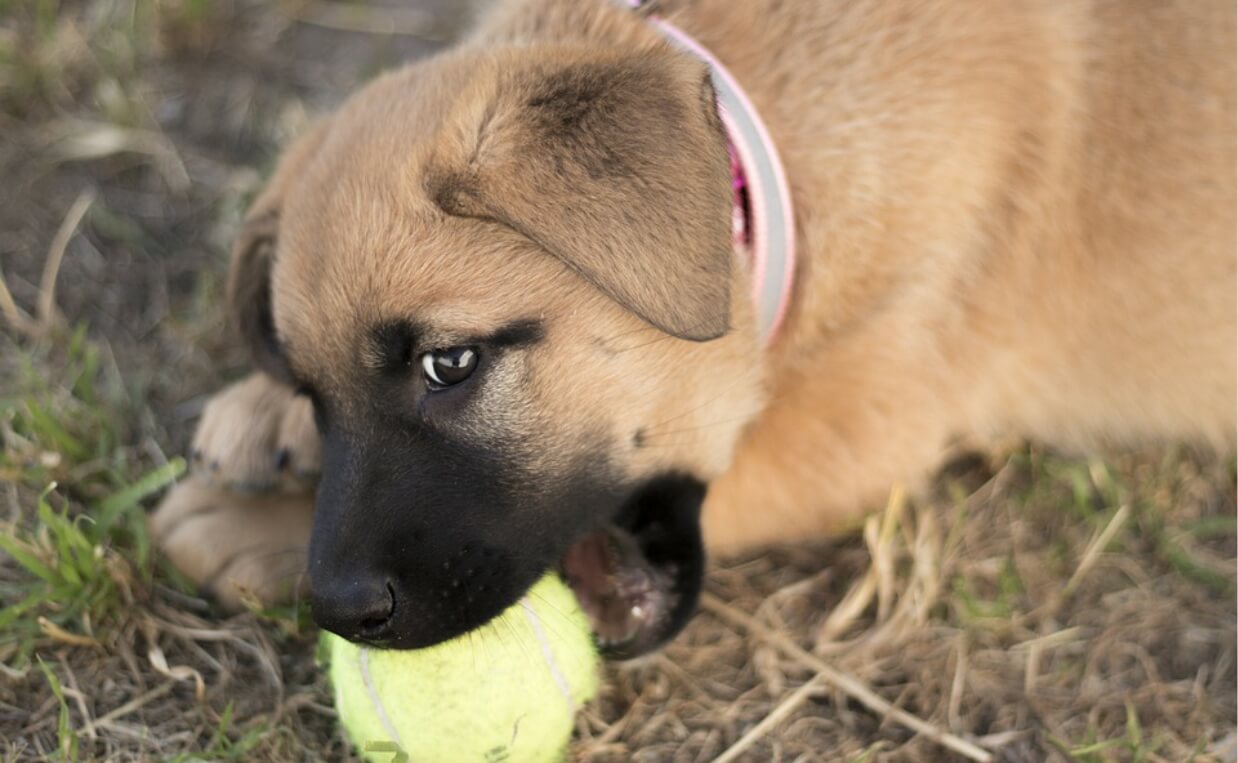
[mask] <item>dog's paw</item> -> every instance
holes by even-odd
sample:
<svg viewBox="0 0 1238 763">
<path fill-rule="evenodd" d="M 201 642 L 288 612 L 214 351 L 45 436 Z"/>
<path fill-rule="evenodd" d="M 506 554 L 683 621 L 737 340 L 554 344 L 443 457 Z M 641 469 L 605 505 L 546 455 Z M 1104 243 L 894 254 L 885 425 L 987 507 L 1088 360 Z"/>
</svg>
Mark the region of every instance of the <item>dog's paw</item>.
<svg viewBox="0 0 1238 763">
<path fill-rule="evenodd" d="M 195 470 L 212 484 L 238 491 L 264 491 L 283 487 L 294 490 L 303 489 L 314 482 L 320 468 L 321 444 L 314 424 L 312 406 L 309 400 L 264 374 L 256 373 L 220 392 L 207 403 L 192 445 L 191 458 Z"/>
<path fill-rule="evenodd" d="M 308 591 L 308 579 L 305 570 L 313 512 L 313 493 L 244 494 L 215 487 L 196 474 L 176 485 L 147 520 L 153 540 L 171 563 L 202 590 L 228 609 L 237 610 L 248 604 L 267 606 L 288 602 Z"/>
</svg>

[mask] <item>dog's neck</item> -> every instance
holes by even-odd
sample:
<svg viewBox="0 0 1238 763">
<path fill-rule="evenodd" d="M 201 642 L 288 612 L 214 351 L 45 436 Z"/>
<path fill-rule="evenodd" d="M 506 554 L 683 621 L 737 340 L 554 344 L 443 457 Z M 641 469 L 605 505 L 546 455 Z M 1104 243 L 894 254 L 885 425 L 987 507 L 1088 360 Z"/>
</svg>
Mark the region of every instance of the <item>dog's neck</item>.
<svg viewBox="0 0 1238 763">
<path fill-rule="evenodd" d="M 650 12 L 645 18 L 668 39 L 708 64 L 717 96 L 718 112 L 727 132 L 731 159 L 734 201 L 733 228 L 736 251 L 749 262 L 758 331 L 764 344 L 769 345 L 777 335 L 789 304 L 795 267 L 795 231 L 792 201 L 781 158 L 759 114 L 739 83 L 714 55 L 676 25 Z M 642 11 L 647 4 L 646 0 L 623 0 L 633 10 Z"/>
</svg>

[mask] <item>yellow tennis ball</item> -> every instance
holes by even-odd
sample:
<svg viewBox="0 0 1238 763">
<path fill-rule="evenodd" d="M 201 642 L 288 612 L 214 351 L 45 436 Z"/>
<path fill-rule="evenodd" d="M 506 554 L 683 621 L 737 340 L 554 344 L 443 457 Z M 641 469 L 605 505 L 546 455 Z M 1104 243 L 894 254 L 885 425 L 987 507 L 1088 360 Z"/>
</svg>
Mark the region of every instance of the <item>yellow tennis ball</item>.
<svg viewBox="0 0 1238 763">
<path fill-rule="evenodd" d="M 449 642 L 418 650 L 383 650 L 360 646 L 328 633 L 329 673 L 341 722 L 355 746 L 369 760 L 383 762 L 537 763 L 562 760 L 571 737 L 576 709 L 595 695 L 598 681 L 598 659 L 588 623 L 570 589 L 553 573 L 539 581 L 519 602 L 482 627 Z"/>
</svg>

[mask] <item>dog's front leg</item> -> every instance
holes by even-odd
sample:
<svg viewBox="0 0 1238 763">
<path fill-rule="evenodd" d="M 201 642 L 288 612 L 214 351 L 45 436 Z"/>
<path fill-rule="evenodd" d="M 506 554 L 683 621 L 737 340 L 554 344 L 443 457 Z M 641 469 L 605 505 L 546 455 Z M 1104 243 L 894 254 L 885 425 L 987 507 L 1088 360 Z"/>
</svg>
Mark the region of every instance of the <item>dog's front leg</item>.
<svg viewBox="0 0 1238 763">
<path fill-rule="evenodd" d="M 315 498 L 313 492 L 246 493 L 210 485 L 202 475 L 194 474 L 176 485 L 148 519 L 153 542 L 172 564 L 202 591 L 229 609 L 239 609 L 248 604 L 264 606 L 285 603 L 308 592 L 308 579 L 305 573 Z"/>
<path fill-rule="evenodd" d="M 191 475 L 173 488 L 150 518 L 151 533 L 158 547 L 183 574 L 226 607 L 239 608 L 245 601 L 265 605 L 283 602 L 306 590 L 305 564 L 312 521 L 315 483 L 319 469 L 321 447 L 309 401 L 265 374 L 256 373 L 218 393 L 206 406 L 193 443 Z"/>
</svg>

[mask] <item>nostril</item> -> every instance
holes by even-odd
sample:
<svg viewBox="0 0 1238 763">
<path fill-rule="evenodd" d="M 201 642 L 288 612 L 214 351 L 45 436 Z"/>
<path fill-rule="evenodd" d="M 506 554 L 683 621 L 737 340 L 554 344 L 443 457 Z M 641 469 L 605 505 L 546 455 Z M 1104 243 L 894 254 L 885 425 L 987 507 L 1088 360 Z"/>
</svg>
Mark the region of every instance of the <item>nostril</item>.
<svg viewBox="0 0 1238 763">
<path fill-rule="evenodd" d="M 375 602 L 377 606 L 360 620 L 361 635 L 366 638 L 373 638 L 385 636 L 395 612 L 396 600 L 395 592 L 392 584 L 388 581 L 385 586 L 387 595 L 385 603 Z"/>
<path fill-rule="evenodd" d="M 378 643 L 389 640 L 394 634 L 397 597 L 393 582 L 385 576 L 366 577 L 357 575 L 354 579 L 342 581 L 337 578 L 325 584 L 321 583 L 314 589 L 312 601 L 314 620 L 323 628 L 351 640 Z"/>
</svg>

